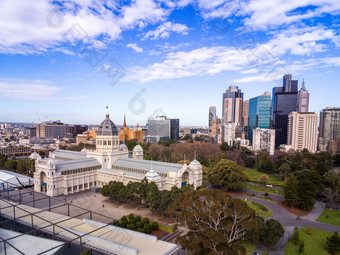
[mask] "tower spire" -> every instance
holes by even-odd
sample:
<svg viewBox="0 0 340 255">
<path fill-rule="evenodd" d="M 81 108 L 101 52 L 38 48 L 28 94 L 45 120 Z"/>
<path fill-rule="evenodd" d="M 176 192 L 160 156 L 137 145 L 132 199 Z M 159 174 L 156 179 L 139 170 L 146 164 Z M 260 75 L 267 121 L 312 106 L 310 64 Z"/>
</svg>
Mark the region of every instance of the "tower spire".
<svg viewBox="0 0 340 255">
<path fill-rule="evenodd" d="M 305 89 L 305 83 L 303 78 L 302 85 L 302 89 L 306 90 Z"/>
<path fill-rule="evenodd" d="M 125 129 L 126 125 L 126 117 L 124 112 L 124 121 L 123 126 Z"/>
</svg>

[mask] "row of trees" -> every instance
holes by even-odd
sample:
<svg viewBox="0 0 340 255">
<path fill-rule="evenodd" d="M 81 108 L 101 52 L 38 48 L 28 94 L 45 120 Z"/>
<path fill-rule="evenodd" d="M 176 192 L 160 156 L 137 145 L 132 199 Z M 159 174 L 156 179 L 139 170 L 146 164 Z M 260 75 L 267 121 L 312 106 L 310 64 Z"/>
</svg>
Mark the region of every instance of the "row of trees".
<svg viewBox="0 0 340 255">
<path fill-rule="evenodd" d="M 0 155 L 0 169 L 7 169 L 5 170 L 16 172 L 20 174 L 28 175 L 32 175 L 34 171 L 34 167 L 35 165 L 34 160 L 30 159 L 19 160 L 13 159 L 7 159 L 7 157 L 3 155 Z"/>
<path fill-rule="evenodd" d="M 284 229 L 278 221 L 272 220 L 264 222 L 263 218 L 257 216 L 254 210 L 248 207 L 246 203 L 239 199 L 233 198 L 220 190 L 201 190 L 197 191 L 192 191 L 185 193 L 173 203 L 167 212 L 170 215 L 182 225 L 187 225 L 190 231 L 185 235 L 177 238 L 182 247 L 192 254 L 245 254 L 245 247 L 241 244 L 246 240 L 256 243 L 260 242 L 270 246 L 275 245 L 280 238 L 284 235 Z"/>
<path fill-rule="evenodd" d="M 184 193 L 193 189 L 193 185 L 188 185 L 181 188 L 180 189 L 174 186 L 170 191 L 166 190 L 160 191 L 157 186 L 154 182 L 149 183 L 147 179 L 145 179 L 141 182 L 129 182 L 126 186 L 121 182 L 114 181 L 103 187 L 100 192 L 103 196 L 107 196 L 113 201 L 125 203 L 130 204 L 134 206 L 141 206 L 149 208 L 153 211 L 161 215 L 166 215 L 166 211 L 171 204 L 179 197 Z"/>
</svg>

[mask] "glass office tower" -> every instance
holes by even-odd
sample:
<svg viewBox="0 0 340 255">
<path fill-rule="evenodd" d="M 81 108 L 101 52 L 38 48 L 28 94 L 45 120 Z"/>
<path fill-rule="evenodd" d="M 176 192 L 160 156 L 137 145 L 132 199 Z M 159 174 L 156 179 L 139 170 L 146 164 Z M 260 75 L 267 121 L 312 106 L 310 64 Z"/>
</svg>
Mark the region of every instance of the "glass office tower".
<svg viewBox="0 0 340 255">
<path fill-rule="evenodd" d="M 257 128 L 261 128 L 268 129 L 270 128 L 270 124 L 271 102 L 271 95 L 268 91 L 262 95 L 254 98 L 249 99 L 249 109 L 248 130 L 248 138 L 252 145 L 253 134 L 253 130 Z"/>
</svg>

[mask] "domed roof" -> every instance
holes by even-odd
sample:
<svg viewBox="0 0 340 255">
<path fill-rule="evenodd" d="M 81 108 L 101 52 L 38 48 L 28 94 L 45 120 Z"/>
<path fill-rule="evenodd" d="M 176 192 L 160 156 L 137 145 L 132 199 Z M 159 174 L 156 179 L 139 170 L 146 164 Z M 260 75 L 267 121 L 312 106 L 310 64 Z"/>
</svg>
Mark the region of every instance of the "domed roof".
<svg viewBox="0 0 340 255">
<path fill-rule="evenodd" d="M 127 146 L 125 144 L 121 144 L 119 147 L 119 150 L 128 150 Z"/>
<path fill-rule="evenodd" d="M 194 159 L 189 165 L 190 166 L 201 166 L 200 162 L 198 160 Z"/>
<path fill-rule="evenodd" d="M 41 158 L 41 157 L 38 153 L 34 152 L 28 157 L 31 159 L 35 159 L 35 160 L 39 158 Z"/>
<path fill-rule="evenodd" d="M 157 172 L 156 172 L 152 169 L 144 176 L 149 180 L 153 180 L 158 179 L 160 178 Z"/>
<path fill-rule="evenodd" d="M 118 127 L 110 120 L 109 115 L 110 114 L 106 114 L 106 118 L 100 125 L 97 131 L 97 135 L 105 135 L 109 136 L 114 135 L 118 135 Z"/>
<path fill-rule="evenodd" d="M 133 150 L 134 151 L 143 151 L 143 149 L 140 145 L 136 145 Z"/>
</svg>

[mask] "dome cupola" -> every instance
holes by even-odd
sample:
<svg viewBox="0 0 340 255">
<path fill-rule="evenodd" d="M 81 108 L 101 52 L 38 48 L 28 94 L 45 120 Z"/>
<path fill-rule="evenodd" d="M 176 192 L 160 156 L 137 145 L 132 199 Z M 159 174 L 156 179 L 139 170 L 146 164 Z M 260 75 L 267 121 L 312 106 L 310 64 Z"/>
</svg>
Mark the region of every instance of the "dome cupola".
<svg viewBox="0 0 340 255">
<path fill-rule="evenodd" d="M 108 136 L 118 135 L 118 127 L 110 120 L 109 115 L 107 112 L 105 120 L 101 123 L 97 131 L 97 135 L 101 135 Z"/>
</svg>

